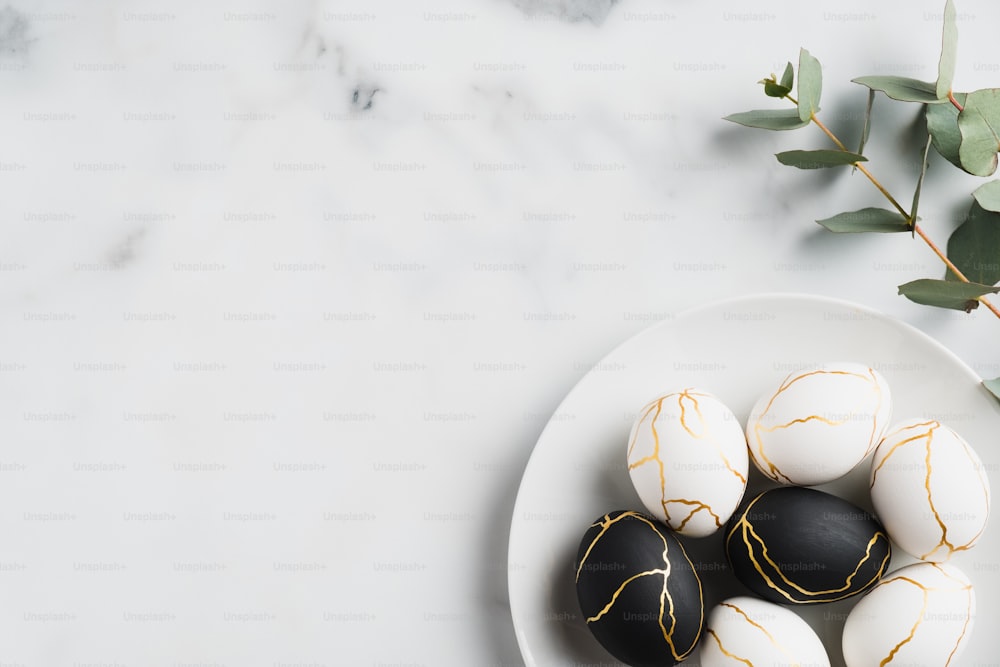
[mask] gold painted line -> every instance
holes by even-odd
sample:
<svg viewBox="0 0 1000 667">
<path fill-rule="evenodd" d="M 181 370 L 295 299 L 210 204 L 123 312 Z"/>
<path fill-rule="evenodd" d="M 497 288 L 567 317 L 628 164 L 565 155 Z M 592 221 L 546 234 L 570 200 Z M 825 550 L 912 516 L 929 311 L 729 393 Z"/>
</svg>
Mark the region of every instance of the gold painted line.
<svg viewBox="0 0 1000 667">
<path fill-rule="evenodd" d="M 627 458 L 631 457 L 633 449 L 638 441 L 638 437 L 642 424 L 645 420 L 656 407 L 656 403 L 649 403 L 645 408 L 645 412 L 638 421 L 635 428 L 635 432 L 632 436 L 632 440 L 629 444 L 627 454 Z"/>
<path fill-rule="evenodd" d="M 968 587 L 967 596 L 968 600 L 967 605 L 967 612 L 965 621 L 961 632 L 954 646 L 947 659 L 945 667 L 949 667 L 967 632 L 972 612 L 972 599 L 973 594 L 970 587 Z"/>
<path fill-rule="evenodd" d="M 831 426 L 838 426 L 846 423 L 847 419 L 839 421 L 831 420 L 818 415 L 810 415 L 806 417 L 793 419 L 789 422 L 769 427 L 761 427 L 761 430 L 766 433 L 772 433 L 775 431 L 789 428 L 794 425 L 804 423 L 811 421 L 818 421 Z"/>
<path fill-rule="evenodd" d="M 934 553 L 943 546 L 947 548 L 949 552 L 949 558 L 956 550 L 955 545 L 948 541 L 947 536 L 948 528 L 940 516 L 935 506 L 932 495 L 931 484 L 932 467 L 931 463 L 932 445 L 934 429 L 928 430 L 928 436 L 925 445 L 925 463 L 926 471 L 924 484 L 927 494 L 928 505 L 941 531 L 941 538 L 936 546 L 929 552 L 920 557 L 922 560 Z"/>
<path fill-rule="evenodd" d="M 872 429 L 869 440 L 869 445 L 866 451 L 866 456 L 877 446 L 878 424 L 878 417 L 880 413 L 884 398 L 882 389 L 875 375 L 875 370 L 869 367 L 867 369 L 877 396 L 877 401 L 876 409 L 873 416 L 872 423 Z"/>
<path fill-rule="evenodd" d="M 972 585 L 967 583 L 947 572 L 941 564 L 936 562 L 928 564 L 938 570 L 941 575 L 960 584 L 960 590 L 972 590 Z M 930 590 L 941 590 L 939 589 L 927 589 Z"/>
<path fill-rule="evenodd" d="M 777 642 L 768 630 L 753 620 L 746 612 L 736 605 L 724 601 L 721 605 L 732 609 L 742 616 L 748 623 L 757 628 L 765 634 L 773 645 L 793 661 L 790 667 L 800 667 L 799 662 L 794 662 L 794 657 L 784 646 Z"/>
<path fill-rule="evenodd" d="M 901 576 L 890 580 L 887 583 L 894 581 L 905 581 L 915 585 L 922 590 L 923 601 L 921 610 L 919 614 L 916 622 L 912 627 L 907 637 L 895 645 L 888 655 L 879 663 L 879 667 L 884 667 L 892 661 L 902 646 L 911 641 L 922 622 L 928 605 L 928 589 L 917 582 L 907 577 Z"/>
<path fill-rule="evenodd" d="M 656 429 L 656 422 L 662 410 L 662 404 L 666 397 L 661 397 L 657 402 L 656 407 L 656 411 L 650 426 L 654 441 L 654 450 L 653 454 L 657 461 L 658 465 L 661 494 L 661 500 L 666 497 L 665 486 L 665 475 L 664 464 L 660 457 L 660 446 L 659 435 Z M 665 518 L 669 521 L 669 517 Z"/>
<path fill-rule="evenodd" d="M 646 463 L 653 461 L 658 459 L 654 455 L 650 455 L 643 458 L 633 463 L 629 464 L 628 469 L 630 471 Z"/>
<path fill-rule="evenodd" d="M 967 443 L 960 439 L 959 441 L 962 445 L 968 459 L 974 470 L 976 470 L 983 492 L 984 498 L 984 506 L 988 519 L 991 497 L 988 480 L 985 475 L 982 464 L 976 464 L 974 456 L 974 451 Z M 978 540 L 982 535 L 985 530 L 987 522 L 985 520 L 979 531 L 968 541 L 957 550 L 966 550 L 971 548 Z"/>
<path fill-rule="evenodd" d="M 645 517 L 635 512 L 628 512 L 629 515 L 649 526 L 661 541 L 664 547 L 662 554 L 662 557 L 665 563 L 668 563 L 667 559 L 668 557 L 668 545 L 666 539 L 659 531 L 658 527 L 651 522 Z"/>
<path fill-rule="evenodd" d="M 754 667 L 752 662 L 744 658 L 742 658 L 728 651 L 723 645 L 719 637 L 711 628 L 705 631 L 711 635 L 716 642 L 720 651 L 727 657 L 749 666 L 750 667 Z"/>
<path fill-rule="evenodd" d="M 794 599 L 790 594 L 778 587 L 768 575 L 763 570 L 757 560 L 753 548 L 748 539 L 747 532 L 751 527 L 748 521 L 741 519 L 743 540 L 747 547 L 749 557 L 754 567 L 763 578 L 766 584 L 790 601 L 794 603 L 799 601 Z M 754 534 L 755 539 L 760 540 L 760 538 Z"/>
<path fill-rule="evenodd" d="M 577 583 L 583 567 L 593 548 L 596 544 L 610 527 L 610 526 L 628 516 L 634 515 L 634 512 L 625 512 L 614 519 L 610 519 L 610 514 L 606 514 L 603 521 L 593 525 L 590 527 L 603 526 L 600 532 L 595 536 L 582 557 L 576 575 Z"/>
<path fill-rule="evenodd" d="M 675 623 L 671 624 L 669 631 L 664 624 L 663 618 L 665 610 L 665 604 L 668 600 L 672 609 L 673 602 L 668 592 L 668 587 L 669 575 L 663 577 L 663 582 L 660 595 L 659 604 L 659 608 L 658 623 L 665 641 L 670 649 L 672 655 L 676 658 L 676 651 L 672 640 L 672 636 L 675 629 Z"/>
<path fill-rule="evenodd" d="M 698 627 L 702 628 L 704 624 L 704 603 L 702 583 L 694 565 L 684 548 L 683 544 L 678 541 L 681 553 L 689 565 L 692 573 L 698 586 L 700 619 Z M 692 644 L 678 659 L 682 659 L 688 656 L 696 647 L 699 639 L 700 633 L 696 634 Z"/>
<path fill-rule="evenodd" d="M 802 594 L 808 596 L 830 595 L 844 592 L 850 588 L 854 578 L 871 555 L 871 549 L 880 537 L 888 541 L 888 537 L 882 532 L 877 532 L 868 543 L 865 555 L 851 574 L 849 574 L 843 587 L 836 589 L 813 591 L 804 588 L 789 579 L 769 556 L 765 541 L 756 533 L 751 523 L 744 518 L 740 520 L 744 526 L 743 535 L 751 560 L 755 568 L 769 586 L 791 601 L 798 603 L 825 603 L 845 599 L 854 595 L 864 588 L 849 592 L 845 595 L 834 598 L 825 598 L 821 600 L 798 600 L 779 586 L 765 573 L 754 555 L 754 551 L 747 538 L 747 531 L 761 547 L 761 555 L 785 584 Z M 868 581 L 867 586 L 881 575 L 881 571 L 888 559 L 888 553 L 874 579 Z"/>
<path fill-rule="evenodd" d="M 761 493 L 751 501 L 741 515 L 737 522 L 727 535 L 726 540 L 727 543 L 739 528 L 741 523 L 745 520 L 747 515 L 754 505 L 761 499 L 764 494 Z"/>
<path fill-rule="evenodd" d="M 907 430 L 922 426 L 926 426 L 930 427 L 926 432 L 903 440 L 893 445 L 878 463 L 872 472 L 872 479 L 869 488 L 873 488 L 879 471 L 893 454 L 901 447 L 912 442 L 932 437 L 933 431 L 941 425 L 936 421 L 931 421 L 913 425 L 900 430 Z"/>
<path fill-rule="evenodd" d="M 680 531 L 693 516 L 698 512 L 704 510 L 711 514 L 717 527 L 722 527 L 721 518 L 713 511 L 709 505 L 701 501 L 678 498 L 663 501 L 665 513 L 666 511 L 666 505 L 670 503 L 677 503 L 696 506 L 689 513 L 676 530 Z"/>
<path fill-rule="evenodd" d="M 700 418 L 701 414 L 697 400 L 689 396 L 686 390 L 679 394 L 677 400 L 680 413 L 679 421 L 682 427 L 692 438 L 697 439 L 704 437 L 695 434 L 691 428 L 687 423 L 687 412 L 684 405 L 684 401 L 685 397 L 689 398 L 693 404 Z M 704 426 L 703 418 L 701 421 L 702 426 Z"/>
<path fill-rule="evenodd" d="M 594 616 L 587 618 L 588 623 L 597 621 L 607 613 L 611 609 L 618 598 L 628 584 L 640 578 L 657 574 L 667 575 L 670 570 L 654 569 L 635 574 L 624 581 L 613 594 L 611 599 L 599 613 Z"/>
</svg>

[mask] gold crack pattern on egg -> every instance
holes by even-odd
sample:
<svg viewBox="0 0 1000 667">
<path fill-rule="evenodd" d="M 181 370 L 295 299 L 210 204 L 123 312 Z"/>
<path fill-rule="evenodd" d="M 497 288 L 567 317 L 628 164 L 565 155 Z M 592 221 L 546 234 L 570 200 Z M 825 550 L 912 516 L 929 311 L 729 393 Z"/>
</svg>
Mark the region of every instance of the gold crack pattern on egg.
<svg viewBox="0 0 1000 667">
<path fill-rule="evenodd" d="M 647 510 L 683 536 L 703 537 L 714 533 L 726 523 L 744 496 L 749 465 L 746 441 L 740 422 L 726 405 L 712 394 L 692 388 L 661 395 L 643 407 L 632 427 L 627 447 L 627 464 L 633 486 Z"/>
<path fill-rule="evenodd" d="M 891 416 L 891 393 L 885 378 L 873 368 L 858 363 L 840 362 L 825 364 L 791 373 L 774 388 L 762 394 L 750 412 L 746 427 L 746 436 L 751 458 L 758 469 L 773 481 L 783 484 L 809 486 L 825 483 L 844 476 L 874 450 L 889 424 Z"/>
<path fill-rule="evenodd" d="M 753 592 L 766 600 L 781 604 L 812 604 L 838 601 L 860 594 L 874 587 L 886 570 L 891 556 L 891 541 L 876 517 L 842 498 L 814 489 L 787 486 L 769 489 L 747 502 L 734 514 L 727 527 L 725 546 L 727 557 L 736 577 Z"/>
<path fill-rule="evenodd" d="M 895 425 L 879 444 L 872 459 L 869 478 L 872 503 L 891 538 L 901 549 L 922 560 L 937 562 L 947 561 L 956 553 L 972 549 L 986 529 L 990 509 L 990 487 L 981 459 L 969 444 L 953 429 L 933 419 L 910 419 Z"/>
<path fill-rule="evenodd" d="M 704 622 L 704 606 L 702 586 L 696 570 L 681 544 L 672 532 L 654 518 L 634 511 L 615 511 L 604 515 L 592 524 L 582 537 L 574 567 L 577 598 L 588 628 L 601 645 L 618 660 L 633 666 L 672 666 L 689 656 L 698 642 Z"/>
<path fill-rule="evenodd" d="M 830 661 L 823 643 L 806 621 L 793 611 L 773 603 L 749 596 L 737 596 L 725 600 L 714 607 L 708 616 L 699 653 L 702 667 L 727 667 L 738 663 L 757 667 L 788 666 L 830 667 Z"/>
<path fill-rule="evenodd" d="M 967 644 L 972 632 L 976 610 L 975 592 L 969 578 L 952 564 L 920 562 L 892 571 L 867 595 L 858 602 L 848 615 L 843 631 L 842 646 L 847 667 L 862 667 L 902 665 L 931 665 L 945 667 L 958 664 L 959 657 Z"/>
</svg>

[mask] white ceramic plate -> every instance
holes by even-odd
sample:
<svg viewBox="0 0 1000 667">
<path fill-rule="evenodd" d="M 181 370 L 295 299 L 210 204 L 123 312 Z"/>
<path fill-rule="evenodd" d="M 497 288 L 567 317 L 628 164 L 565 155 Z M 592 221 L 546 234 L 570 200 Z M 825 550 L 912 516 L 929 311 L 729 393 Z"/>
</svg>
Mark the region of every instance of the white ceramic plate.
<svg viewBox="0 0 1000 667">
<path fill-rule="evenodd" d="M 523 475 L 512 519 L 509 547 L 509 592 L 512 615 L 523 658 L 528 666 L 619 664 L 592 638 L 578 612 L 571 566 L 583 533 L 598 516 L 616 509 L 643 510 L 625 468 L 625 442 L 637 409 L 657 394 L 676 387 L 696 386 L 716 394 L 744 421 L 757 395 L 795 369 L 826 361 L 860 361 L 877 369 L 888 379 L 893 395 L 893 422 L 912 417 L 934 417 L 956 429 L 978 451 L 991 478 L 993 498 L 1000 498 L 1000 407 L 981 386 L 979 377 L 947 349 L 911 326 L 848 302 L 803 295 L 760 295 L 702 306 L 652 327 L 622 344 L 591 370 L 569 393 L 545 427 Z M 951 560 L 971 577 L 977 592 L 978 612 L 971 640 L 961 659 L 961 665 L 994 664 L 996 659 L 995 628 L 1000 627 L 1000 528 L 994 519 L 975 548 Z M 721 546 L 721 533 L 701 540 L 685 540 L 690 554 L 699 558 L 707 605 L 742 589 L 729 572 Z M 798 610 L 826 643 L 833 666 L 843 666 L 839 639 L 845 618 L 856 599 Z M 822 487 L 870 509 L 866 491 L 867 459 L 847 477 Z M 914 561 L 895 548 L 892 569 Z M 762 486 L 760 475 L 751 478 L 751 488 Z M 698 665 L 697 651 L 683 664 Z"/>
</svg>

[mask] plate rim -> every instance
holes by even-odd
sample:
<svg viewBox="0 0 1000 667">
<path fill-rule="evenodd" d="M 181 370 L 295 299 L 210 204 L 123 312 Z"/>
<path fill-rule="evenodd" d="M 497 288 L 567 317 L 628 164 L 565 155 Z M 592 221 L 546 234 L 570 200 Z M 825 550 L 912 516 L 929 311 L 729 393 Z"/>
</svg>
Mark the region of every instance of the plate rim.
<svg viewBox="0 0 1000 667">
<path fill-rule="evenodd" d="M 824 303 L 843 309 L 856 310 L 924 340 L 956 364 L 957 368 L 977 384 L 982 385 L 982 378 L 961 358 L 934 337 L 911 324 L 866 305 L 843 298 L 801 292 L 776 291 L 752 293 L 712 300 L 677 311 L 673 317 L 646 326 L 613 347 L 594 363 L 593 367 L 597 367 L 621 349 L 654 332 L 674 326 L 680 321 L 705 311 L 757 301 L 771 301 Z M 527 667 L 534 667 L 538 664 L 528 647 L 523 624 L 514 613 L 512 580 L 516 574 L 510 566 L 514 531 L 524 498 L 524 481 L 536 460 L 538 445 L 545 437 L 552 424 L 551 416 L 536 439 L 519 479 L 517 491 L 509 525 L 506 554 L 508 566 L 506 579 L 509 611 L 520 654 Z M 576 393 L 591 370 L 587 370 L 565 394 L 551 414 L 557 414 Z"/>
</svg>

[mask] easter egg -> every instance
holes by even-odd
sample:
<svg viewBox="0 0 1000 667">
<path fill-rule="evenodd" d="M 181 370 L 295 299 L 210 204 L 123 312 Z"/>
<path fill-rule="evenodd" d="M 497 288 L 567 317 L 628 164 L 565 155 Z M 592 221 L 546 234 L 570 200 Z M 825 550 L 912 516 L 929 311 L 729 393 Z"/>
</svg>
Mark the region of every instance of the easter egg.
<svg viewBox="0 0 1000 667">
<path fill-rule="evenodd" d="M 844 362 L 826 364 L 794 372 L 759 397 L 752 409 L 746 425 L 746 435 L 751 458 L 761 472 L 777 483 L 809 486 L 828 482 L 845 475 L 873 451 L 885 432 L 891 416 L 891 397 L 888 384 L 880 373 L 862 364 Z"/>
<path fill-rule="evenodd" d="M 739 508 L 728 523 L 725 539 L 726 553 L 734 573 L 741 582 L 764 599 L 780 604 L 810 604 L 842 600 L 866 591 L 875 585 L 884 573 L 891 556 L 890 540 L 875 516 L 843 499 L 815 489 L 788 486 L 773 488 L 758 495 Z"/>
<path fill-rule="evenodd" d="M 871 461 L 870 480 L 872 504 L 890 536 L 903 551 L 923 560 L 939 562 L 948 560 L 955 553 L 971 549 L 985 531 L 990 507 L 990 487 L 982 462 L 977 454 L 956 431 L 935 420 L 927 419 L 912 419 L 895 425 L 879 444 Z"/>
<path fill-rule="evenodd" d="M 730 409 L 712 394 L 694 389 L 685 389 L 659 396 L 642 408 L 632 428 L 627 449 L 628 468 L 633 486 L 648 511 L 680 534 L 693 537 L 702 537 L 713 533 L 725 525 L 745 493 L 749 463 L 746 442 L 741 424 Z"/>
<path fill-rule="evenodd" d="M 972 632 L 976 610 L 975 594 L 971 583 L 965 574 L 951 564 L 920 562 L 895 570 L 887 575 L 876 587 L 856 604 L 847 617 L 843 631 L 842 645 L 847 667 L 870 667 L 874 665 L 955 665 Z"/>
<path fill-rule="evenodd" d="M 581 541 L 575 563 L 576 591 L 582 615 L 595 638 L 615 658 L 631 666 L 672 666 L 691 654 L 701 634 L 704 621 L 702 586 L 696 570 L 678 539 L 655 518 L 633 511 L 613 511 L 599 518 L 586 531 Z"/>
<path fill-rule="evenodd" d="M 723 601 L 712 609 L 707 620 L 699 653 L 702 667 L 730 667 L 736 664 L 750 664 L 756 667 L 786 667 L 790 665 L 808 665 L 814 667 L 830 667 L 830 661 L 823 643 L 809 625 L 794 611 L 760 599 L 746 596 L 737 596 Z"/>
</svg>

